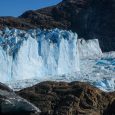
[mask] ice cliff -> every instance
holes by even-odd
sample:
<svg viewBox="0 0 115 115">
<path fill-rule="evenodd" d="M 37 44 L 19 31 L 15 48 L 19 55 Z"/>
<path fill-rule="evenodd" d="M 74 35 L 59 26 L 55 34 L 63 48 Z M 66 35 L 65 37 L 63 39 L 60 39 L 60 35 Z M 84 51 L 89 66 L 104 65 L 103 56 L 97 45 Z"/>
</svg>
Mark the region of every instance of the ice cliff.
<svg viewBox="0 0 115 115">
<path fill-rule="evenodd" d="M 108 91 L 114 91 L 115 87 L 115 83 L 114 85 L 115 80 L 114 75 L 115 77 L 115 67 L 114 63 L 115 63 L 114 53 L 112 57 L 112 55 L 104 55 L 101 50 L 97 39 L 87 40 L 87 41 L 83 39 L 78 39 L 78 38 L 77 34 L 70 31 L 63 30 L 57 29 L 46 30 L 36 29 L 26 31 L 22 30 L 14 29 L 10 29 L 6 28 L 5 30 L 0 31 L 0 81 L 3 82 L 7 83 L 14 89 L 19 89 L 27 87 L 25 86 L 30 86 L 35 84 L 36 83 L 46 80 L 61 81 L 80 81 L 87 82 L 103 90 Z"/>
<path fill-rule="evenodd" d="M 35 78 L 43 78 L 43 76 L 54 75 L 52 76 L 57 75 L 70 74 L 74 72 L 79 71 L 79 55 L 77 43 L 77 34 L 70 31 L 61 30 L 57 29 L 49 30 L 40 30 L 40 29 L 24 31 L 23 30 L 13 29 L 9 30 L 8 28 L 4 29 L 6 30 L 0 31 L 0 79 L 2 82 L 6 81 L 15 80 L 19 80 Z"/>
</svg>

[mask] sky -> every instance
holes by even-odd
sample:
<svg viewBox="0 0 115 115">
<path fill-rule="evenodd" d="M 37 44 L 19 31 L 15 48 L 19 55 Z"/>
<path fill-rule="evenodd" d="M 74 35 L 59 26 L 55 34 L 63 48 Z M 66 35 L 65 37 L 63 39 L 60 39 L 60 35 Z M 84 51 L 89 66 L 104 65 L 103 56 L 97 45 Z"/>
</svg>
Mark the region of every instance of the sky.
<svg viewBox="0 0 115 115">
<path fill-rule="evenodd" d="M 20 15 L 24 12 L 28 10 L 33 10 L 42 8 L 47 6 L 51 6 L 56 4 L 60 2 L 61 1 L 63 0 L 0 0 L 0 16 L 13 16 L 15 17 Z"/>
</svg>

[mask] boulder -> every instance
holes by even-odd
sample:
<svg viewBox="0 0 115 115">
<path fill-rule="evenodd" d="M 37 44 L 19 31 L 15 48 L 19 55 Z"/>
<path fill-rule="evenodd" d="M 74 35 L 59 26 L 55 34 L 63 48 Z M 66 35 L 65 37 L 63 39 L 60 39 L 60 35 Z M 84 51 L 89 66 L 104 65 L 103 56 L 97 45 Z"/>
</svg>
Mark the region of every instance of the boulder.
<svg viewBox="0 0 115 115">
<path fill-rule="evenodd" d="M 0 84 L 0 115 L 39 115 L 40 111 L 39 109 L 32 104 L 26 100 L 15 94 L 10 88 L 5 85 L 1 83 Z"/>
</svg>

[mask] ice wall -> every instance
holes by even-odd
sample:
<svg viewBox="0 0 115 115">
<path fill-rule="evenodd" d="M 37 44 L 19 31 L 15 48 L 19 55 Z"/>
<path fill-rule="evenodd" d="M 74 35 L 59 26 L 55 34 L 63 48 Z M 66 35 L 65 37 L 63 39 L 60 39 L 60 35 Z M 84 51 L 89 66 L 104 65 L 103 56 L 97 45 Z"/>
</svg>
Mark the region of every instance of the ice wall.
<svg viewBox="0 0 115 115">
<path fill-rule="evenodd" d="M 37 78 L 44 79 L 45 76 L 52 75 L 57 75 L 70 74 L 74 72 L 79 71 L 79 54 L 77 44 L 77 34 L 70 31 L 66 31 L 57 29 L 49 30 L 43 30 L 37 29 L 35 30 L 23 31 L 15 29 L 9 30 L 7 27 L 4 31 L 0 31 L 0 79 L 3 83 L 3 81 L 14 80 L 21 80 L 26 79 Z"/>
<path fill-rule="evenodd" d="M 78 39 L 78 47 L 80 58 L 80 59 L 93 58 L 93 59 L 96 58 L 101 57 L 103 55 L 101 49 L 99 45 L 99 43 L 98 39 L 85 40 L 83 39 Z"/>
</svg>

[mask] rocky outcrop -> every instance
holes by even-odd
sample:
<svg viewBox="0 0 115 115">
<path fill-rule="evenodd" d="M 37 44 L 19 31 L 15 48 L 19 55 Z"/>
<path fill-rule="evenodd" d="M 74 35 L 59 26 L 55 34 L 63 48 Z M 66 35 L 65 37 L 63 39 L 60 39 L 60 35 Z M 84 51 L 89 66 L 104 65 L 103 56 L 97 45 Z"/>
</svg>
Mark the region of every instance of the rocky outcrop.
<svg viewBox="0 0 115 115">
<path fill-rule="evenodd" d="M 29 102 L 22 98 L 16 95 L 11 89 L 4 85 L 5 84 L 0 83 L 0 115 L 39 115 L 40 112 L 39 109 Z"/>
<path fill-rule="evenodd" d="M 48 82 L 43 82 L 36 85 L 32 87 L 24 89 L 16 93 L 25 98 L 36 105 L 38 107 L 42 110 L 41 115 L 114 115 L 115 113 L 115 92 L 111 93 L 106 93 L 86 83 L 76 82 L 69 83 L 63 82 L 52 82 L 46 81 Z"/>
<path fill-rule="evenodd" d="M 115 27 L 115 14 L 114 16 L 115 8 L 115 0 L 63 0 L 62 2 L 54 6 L 45 8 L 38 10 L 28 11 L 24 13 L 20 16 L 16 18 L 12 17 L 1 17 L 0 20 L 0 28 L 3 29 L 4 27 L 15 28 L 23 29 L 38 28 L 53 28 L 70 29 L 73 31 L 78 33 L 79 37 L 82 37 L 86 39 L 99 39 L 100 45 L 103 51 L 110 51 L 115 50 L 115 37 L 114 33 Z"/>
</svg>

